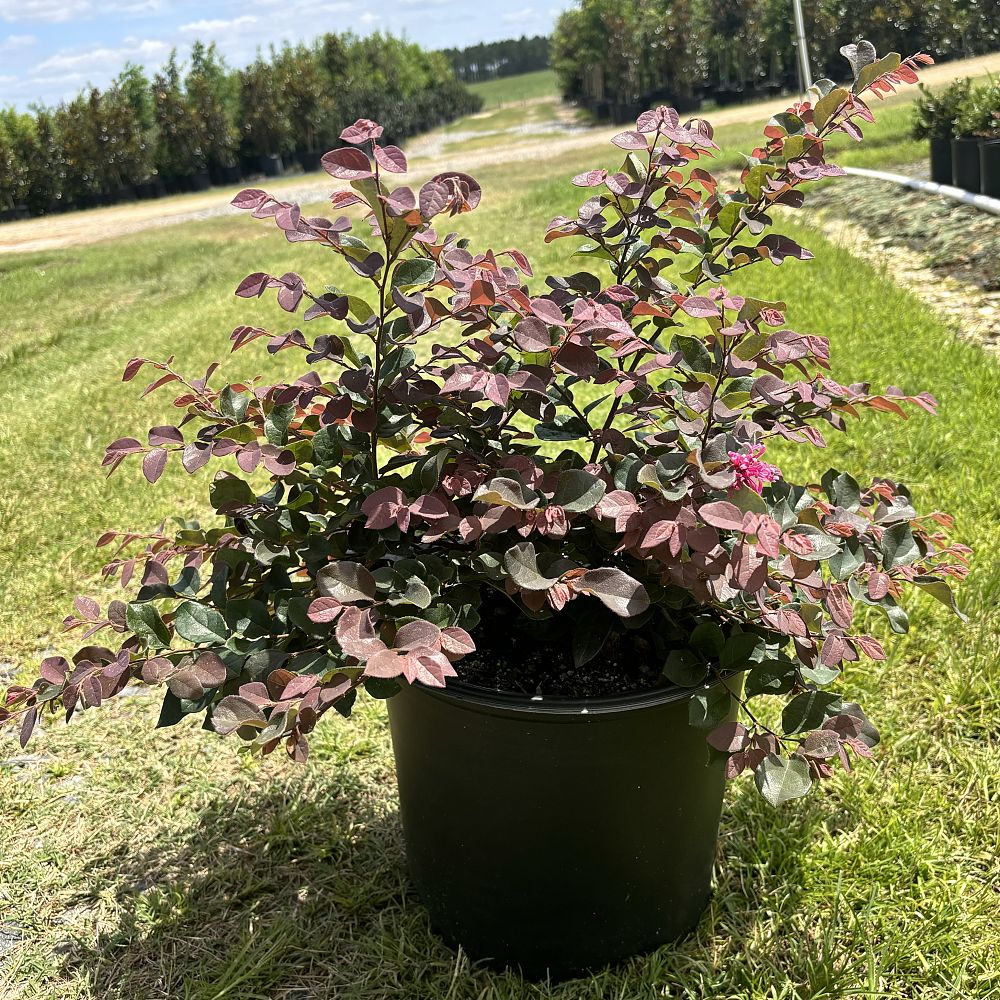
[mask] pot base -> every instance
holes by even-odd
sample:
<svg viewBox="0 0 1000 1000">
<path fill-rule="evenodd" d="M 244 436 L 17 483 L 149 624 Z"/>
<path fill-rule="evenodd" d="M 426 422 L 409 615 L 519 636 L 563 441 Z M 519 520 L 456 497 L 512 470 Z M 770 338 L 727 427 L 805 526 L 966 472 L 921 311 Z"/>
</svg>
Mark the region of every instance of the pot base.
<svg viewBox="0 0 1000 1000">
<path fill-rule="evenodd" d="M 388 704 L 400 793 L 400 806 L 411 879 L 441 938 L 487 966 L 519 968 L 528 978 L 567 979 L 675 941 L 694 929 L 709 899 L 724 781 L 721 760 L 710 760 L 704 732 L 688 726 L 689 690 L 676 689 L 584 702 L 503 698 L 458 683 L 442 691 L 405 686 Z"/>
</svg>

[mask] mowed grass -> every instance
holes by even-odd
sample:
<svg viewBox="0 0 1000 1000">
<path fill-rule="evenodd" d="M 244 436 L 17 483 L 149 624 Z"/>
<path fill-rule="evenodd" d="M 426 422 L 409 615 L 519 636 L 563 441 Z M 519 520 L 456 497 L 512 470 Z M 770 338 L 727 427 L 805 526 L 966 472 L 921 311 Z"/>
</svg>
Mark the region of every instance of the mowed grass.
<svg viewBox="0 0 1000 1000">
<path fill-rule="evenodd" d="M 470 84 L 469 89 L 481 96 L 484 101 L 484 110 L 541 98 L 560 96 L 555 70 L 546 69 L 528 73 Z"/>
<path fill-rule="evenodd" d="M 14 742 L 0 741 L 0 997 L 115 998 L 410 1000 L 642 1000 L 659 997 L 806 1000 L 847 997 L 1000 997 L 996 912 L 1000 822 L 1000 619 L 1000 502 L 994 458 L 1000 448 L 1000 373 L 995 362 L 957 337 L 916 298 L 801 223 L 789 233 L 816 253 L 816 261 L 747 271 L 741 289 L 790 302 L 789 324 L 832 338 L 835 377 L 934 391 L 941 403 L 940 417 L 867 418 L 823 453 L 787 447 L 773 457 L 787 472 L 820 474 L 830 464 L 910 482 L 920 505 L 955 511 L 959 537 L 977 548 L 975 569 L 961 597 L 973 621 L 963 629 L 938 606 L 922 600 L 887 663 L 856 665 L 845 682 L 884 731 L 876 761 L 777 812 L 744 780 L 728 791 L 713 901 L 691 939 L 586 979 L 555 986 L 477 970 L 438 943 L 406 882 L 384 710 L 378 703 L 320 727 L 308 766 L 239 763 L 232 745 L 190 724 L 154 733 L 155 701 L 141 692 L 113 706 L 46 729 L 24 758 Z M 0 259 L 0 337 L 17 344 L 0 369 L 0 567 L 0 657 L 25 666 L 48 646 L 69 647 L 52 629 L 78 590 L 92 591 L 101 556 L 90 543 L 105 527 L 143 527 L 173 512 L 204 513 L 207 479 L 169 470 L 155 489 L 145 485 L 135 464 L 106 481 L 97 465 L 106 442 L 168 418 L 169 392 L 137 402 L 137 384 L 121 385 L 120 370 L 129 355 L 175 356 L 194 373 L 227 351 L 227 332 L 240 321 L 284 329 L 293 324 L 268 301 L 235 301 L 231 289 L 250 270 L 298 270 L 313 284 L 344 279 L 334 260 L 315 247 L 288 247 L 274 227 L 238 216 L 151 232 L 75 251 Z M 481 210 L 458 221 L 480 246 L 523 246 L 539 272 L 577 270 L 566 241 L 540 242 L 547 220 L 582 200 L 566 179 L 585 167 L 612 163 L 617 151 L 597 146 L 546 162 L 503 164 L 477 172 L 486 192 Z M 227 362 L 227 373 L 288 374 L 291 358 L 250 347 Z"/>
</svg>

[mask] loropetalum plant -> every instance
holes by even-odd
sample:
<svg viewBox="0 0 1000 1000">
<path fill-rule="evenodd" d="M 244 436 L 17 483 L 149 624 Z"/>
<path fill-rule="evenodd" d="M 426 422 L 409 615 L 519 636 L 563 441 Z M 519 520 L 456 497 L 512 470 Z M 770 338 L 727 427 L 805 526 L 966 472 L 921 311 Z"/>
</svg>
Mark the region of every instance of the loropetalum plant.
<svg viewBox="0 0 1000 1000">
<path fill-rule="evenodd" d="M 624 631 L 641 636 L 664 681 L 691 688 L 691 716 L 732 777 L 747 769 L 772 803 L 803 794 L 813 781 L 870 754 L 878 735 L 860 708 L 829 689 L 846 661 L 885 656 L 879 642 L 854 624 L 867 608 L 882 609 L 896 633 L 909 625 L 900 601 L 908 585 L 955 606 L 948 580 L 962 578 L 969 549 L 947 541 L 948 515 L 917 515 L 905 487 L 881 478 L 865 485 L 833 469 L 819 483 L 793 484 L 763 456 L 775 439 L 818 447 L 864 408 L 903 416 L 907 403 L 934 412 L 932 396 L 833 380 L 827 339 L 787 328 L 785 303 L 748 298 L 724 287 L 730 276 L 754 264 L 809 260 L 810 252 L 775 229 L 779 210 L 801 205 L 803 184 L 843 172 L 825 159 L 826 139 L 873 120 L 867 101 L 913 81 L 926 56 L 880 58 L 864 43 L 847 48 L 857 77 L 851 89 L 821 80 L 807 98 L 772 119 L 730 191 L 702 165 L 716 147 L 710 125 L 659 106 L 612 140 L 626 155 L 619 171 L 593 170 L 573 180 L 590 194 L 575 217 L 554 218 L 545 240 L 567 239 L 591 269 L 535 282 L 524 252 L 480 250 L 433 227 L 480 204 L 480 186 L 463 172 L 440 173 L 416 190 L 388 183 L 408 166 L 401 149 L 380 143 L 381 127 L 360 119 L 322 162 L 345 187 L 331 196 L 335 211 L 359 205 L 366 223 L 302 216 L 299 207 L 252 188 L 233 201 L 258 219 L 272 219 L 290 243 L 318 243 L 364 281 L 368 295 L 307 288 L 299 274 L 250 274 L 235 293 L 249 300 L 274 291 L 282 308 L 321 330 L 317 336 L 240 325 L 232 334 L 233 351 L 264 339 L 269 353 L 302 352 L 307 369 L 293 381 L 273 383 L 259 377 L 224 385 L 181 375 L 172 361 L 130 360 L 124 380 L 154 371 L 144 394 L 166 387 L 177 393 L 178 422 L 108 446 L 108 471 L 137 456 L 151 484 L 173 460 L 192 474 L 213 460 L 236 460 L 214 475 L 209 492 L 218 525 L 184 522 L 176 531 L 108 532 L 97 543 L 117 550 L 104 573 L 142 581 L 135 599 L 106 607 L 81 597 L 66 624 L 89 642 L 71 660 L 49 657 L 32 687 L 11 687 L 2 716 L 28 739 L 42 710 L 94 708 L 135 680 L 166 686 L 160 726 L 202 712 L 207 726 L 263 756 L 282 745 L 296 761 L 307 757 L 309 733 L 331 708 L 347 716 L 360 688 L 384 698 L 404 683 L 445 686 L 500 606 L 524 620 L 571 621 L 575 662 L 582 666 Z M 787 701 L 773 729 L 750 701 L 775 694 Z"/>
</svg>

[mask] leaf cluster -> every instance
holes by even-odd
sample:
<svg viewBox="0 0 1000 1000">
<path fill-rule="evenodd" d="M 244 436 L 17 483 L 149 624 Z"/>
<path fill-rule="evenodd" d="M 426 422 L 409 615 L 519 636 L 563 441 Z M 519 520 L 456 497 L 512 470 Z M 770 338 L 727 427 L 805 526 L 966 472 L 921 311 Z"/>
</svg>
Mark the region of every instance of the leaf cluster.
<svg viewBox="0 0 1000 1000">
<path fill-rule="evenodd" d="M 738 270 L 809 260 L 809 251 L 778 231 L 783 209 L 799 207 L 806 183 L 842 172 L 825 159 L 826 142 L 837 133 L 854 138 L 873 116 L 868 101 L 911 81 L 925 57 L 883 57 L 863 43 L 844 49 L 856 72 L 853 87 L 820 81 L 807 98 L 771 119 L 732 190 L 704 166 L 716 148 L 710 124 L 658 106 L 612 140 L 625 158 L 617 170 L 594 169 L 573 180 L 588 195 L 575 216 L 554 218 L 544 238 L 569 241 L 581 270 L 544 276 L 545 290 L 532 290 L 529 258 L 519 249 L 477 250 L 443 227 L 481 201 L 480 185 L 461 171 L 440 173 L 417 188 L 391 183 L 408 169 L 405 156 L 372 120 L 358 119 L 322 163 L 341 185 L 331 196 L 334 218 L 304 216 L 298 205 L 249 188 L 233 204 L 277 226 L 289 243 L 312 243 L 362 280 L 366 293 L 310 288 L 298 273 L 248 275 L 235 291 L 246 300 L 272 294 L 299 325 L 277 336 L 253 325 L 232 331 L 233 351 L 255 344 L 302 358 L 302 375 L 290 381 L 214 382 L 215 369 L 188 379 L 169 360 L 131 359 L 124 380 L 152 372 L 144 392 L 175 392 L 176 423 L 112 442 L 104 459 L 110 473 L 131 457 L 154 483 L 170 461 L 191 472 L 222 461 L 208 492 L 218 520 L 140 535 L 109 532 L 99 542 L 115 549 L 105 573 L 140 584 L 134 599 L 102 608 L 82 597 L 66 625 L 109 644 L 84 646 L 72 660 L 47 659 L 34 686 L 8 691 L 4 717 L 30 735 L 41 709 L 95 707 L 133 679 L 166 686 L 161 726 L 197 712 L 219 733 L 236 734 L 246 752 L 306 758 L 310 731 L 330 708 L 347 715 L 360 689 L 382 698 L 406 683 L 444 686 L 475 645 L 481 612 L 493 601 L 509 602 L 527 623 L 582 610 L 648 635 L 662 659 L 662 681 L 691 689 L 691 718 L 733 775 L 752 770 L 762 794 L 777 804 L 870 752 L 878 736 L 858 706 L 827 689 L 848 663 L 885 654 L 864 626 L 876 609 L 897 633 L 908 629 L 903 592 L 921 590 L 956 610 L 949 582 L 964 576 L 968 549 L 947 539 L 948 515 L 916 513 L 907 487 L 881 478 L 867 484 L 833 468 L 816 483 L 792 483 L 758 457 L 771 440 L 818 448 L 866 409 L 904 417 L 912 406 L 934 412 L 932 396 L 833 379 L 826 338 L 789 328 L 786 303 L 748 298 L 725 286 Z M 784 698 L 779 729 L 766 725 L 752 701 Z M 609 632 L 587 632 L 586 657 L 598 656 Z M 743 722 L 730 722 L 733 698 L 743 707 Z"/>
</svg>

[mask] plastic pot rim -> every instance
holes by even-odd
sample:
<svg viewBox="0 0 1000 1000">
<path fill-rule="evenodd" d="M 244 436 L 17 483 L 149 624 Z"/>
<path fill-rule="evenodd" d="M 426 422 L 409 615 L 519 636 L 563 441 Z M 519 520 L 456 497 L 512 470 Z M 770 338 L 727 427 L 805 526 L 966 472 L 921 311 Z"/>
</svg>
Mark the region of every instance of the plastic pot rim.
<svg viewBox="0 0 1000 1000">
<path fill-rule="evenodd" d="M 453 678 L 449 679 L 445 687 L 429 687 L 418 682 L 406 686 L 423 696 L 447 701 L 473 711 L 479 711 L 487 714 L 571 722 L 618 715 L 622 713 L 655 708 L 665 704 L 682 701 L 731 679 L 739 676 L 739 672 L 729 672 L 719 679 L 690 687 L 683 687 L 669 683 L 652 689 L 596 697 L 534 696 L 511 692 L 503 692 L 466 683 Z"/>
</svg>

